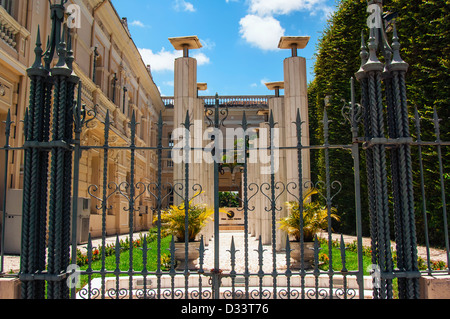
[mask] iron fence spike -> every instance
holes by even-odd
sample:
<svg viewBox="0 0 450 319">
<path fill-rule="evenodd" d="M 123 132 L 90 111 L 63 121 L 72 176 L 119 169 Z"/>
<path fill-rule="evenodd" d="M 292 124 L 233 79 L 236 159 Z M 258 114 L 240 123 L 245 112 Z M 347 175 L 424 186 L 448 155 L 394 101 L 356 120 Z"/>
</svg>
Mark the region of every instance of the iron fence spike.
<svg viewBox="0 0 450 319">
<path fill-rule="evenodd" d="M 297 109 L 296 114 L 296 121 L 294 122 L 296 125 L 298 130 L 301 130 L 301 126 L 302 122 L 301 118 L 300 109 Z"/>
<path fill-rule="evenodd" d="M 269 126 L 271 129 L 275 127 L 276 124 L 274 120 L 273 112 L 274 111 L 270 110 L 269 117 Z"/>
<path fill-rule="evenodd" d="M 248 127 L 248 124 L 246 116 L 246 112 L 244 111 L 243 110 L 242 123 L 242 127 L 244 131 L 246 131 Z"/>
<path fill-rule="evenodd" d="M 361 50 L 360 54 L 361 60 L 361 66 L 365 64 L 367 62 L 368 56 L 367 47 L 365 42 L 364 31 L 365 30 L 361 30 Z"/>
<path fill-rule="evenodd" d="M 36 40 L 34 52 L 35 52 L 35 60 L 33 65 L 31 67 L 35 69 L 42 68 L 42 57 L 43 49 L 40 47 L 42 46 L 41 39 L 40 30 L 40 26 L 38 25 L 37 31 L 37 35 Z"/>
</svg>

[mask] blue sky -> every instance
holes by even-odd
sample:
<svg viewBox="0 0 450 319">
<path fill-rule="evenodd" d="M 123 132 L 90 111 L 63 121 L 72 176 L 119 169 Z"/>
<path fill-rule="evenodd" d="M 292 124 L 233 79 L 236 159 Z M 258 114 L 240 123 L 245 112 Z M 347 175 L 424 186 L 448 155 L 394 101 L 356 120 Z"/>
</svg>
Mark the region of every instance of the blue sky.
<svg viewBox="0 0 450 319">
<path fill-rule="evenodd" d="M 260 95 L 273 94 L 265 86 L 265 82 L 283 81 L 283 60 L 290 55 L 290 50 L 282 50 L 277 48 L 280 36 L 311 36 L 309 43 L 305 49 L 299 50 L 298 55 L 307 58 L 308 82 L 313 78 L 314 53 L 319 36 L 326 24 L 327 18 L 336 8 L 336 0 L 144 0 L 111 0 L 120 17 L 126 17 L 131 35 L 143 58 L 144 62 L 151 65 L 154 81 L 164 96 L 173 96 L 173 66 L 175 57 L 182 56 L 182 52 L 174 50 L 167 38 L 173 37 L 197 35 L 204 47 L 200 49 L 191 51 L 190 56 L 197 57 L 198 69 L 197 81 L 208 83 L 208 90 L 200 93 L 202 95 L 213 95 L 217 92 L 221 95 Z"/>
</svg>

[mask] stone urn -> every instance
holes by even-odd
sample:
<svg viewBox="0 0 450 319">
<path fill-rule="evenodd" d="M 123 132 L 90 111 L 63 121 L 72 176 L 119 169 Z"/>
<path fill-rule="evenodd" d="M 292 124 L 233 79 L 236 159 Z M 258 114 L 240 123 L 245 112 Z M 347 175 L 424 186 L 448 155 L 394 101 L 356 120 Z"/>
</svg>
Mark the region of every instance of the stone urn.
<svg viewBox="0 0 450 319">
<path fill-rule="evenodd" d="M 191 242 L 188 242 L 188 270 L 198 270 L 194 262 L 199 258 L 199 253 L 200 241 L 195 241 Z M 177 265 L 175 269 L 181 271 L 185 269 L 186 258 L 185 257 L 185 242 L 175 242 L 175 255 L 174 257 L 177 262 Z"/>
<path fill-rule="evenodd" d="M 291 251 L 290 255 L 291 257 L 294 261 L 291 265 L 291 269 L 301 269 L 301 259 L 302 261 L 300 242 L 298 241 L 290 241 L 290 247 L 292 251 Z M 304 269 L 311 269 L 314 263 L 314 242 L 304 242 L 303 244 L 304 250 L 304 254 L 303 259 Z"/>
</svg>

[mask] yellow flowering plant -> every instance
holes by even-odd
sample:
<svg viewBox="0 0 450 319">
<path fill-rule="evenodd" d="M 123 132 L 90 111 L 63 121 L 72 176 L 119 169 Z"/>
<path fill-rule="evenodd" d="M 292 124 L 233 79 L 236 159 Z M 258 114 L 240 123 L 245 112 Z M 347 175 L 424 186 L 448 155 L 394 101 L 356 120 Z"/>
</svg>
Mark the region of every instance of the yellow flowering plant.
<svg viewBox="0 0 450 319">
<path fill-rule="evenodd" d="M 318 193 L 317 189 L 312 189 L 306 193 L 303 199 L 303 231 L 304 241 L 313 241 L 315 234 L 320 230 L 325 230 L 328 226 L 328 212 L 326 207 L 322 206 L 317 202 L 311 202 L 310 199 L 311 196 Z M 300 216 L 299 203 L 295 201 L 285 203 L 290 211 L 289 215 L 280 220 L 280 229 L 284 230 L 290 235 L 294 237 L 295 241 L 300 241 Z M 331 210 L 330 217 L 340 222 L 340 217 L 335 214 L 336 208 L 332 207 Z"/>
<path fill-rule="evenodd" d="M 170 235 L 175 236 L 177 241 L 181 242 L 185 242 L 185 217 L 186 213 L 185 204 L 183 203 L 180 205 L 171 205 L 170 208 L 161 212 L 161 230 L 163 236 Z M 205 225 L 212 219 L 211 216 L 214 211 L 204 205 L 192 205 L 192 198 L 188 203 L 189 205 L 187 210 L 188 216 L 188 241 L 195 241 L 196 237 Z M 158 217 L 156 215 L 153 222 L 157 222 Z M 194 198 L 198 196 L 198 194 L 194 196 Z"/>
</svg>

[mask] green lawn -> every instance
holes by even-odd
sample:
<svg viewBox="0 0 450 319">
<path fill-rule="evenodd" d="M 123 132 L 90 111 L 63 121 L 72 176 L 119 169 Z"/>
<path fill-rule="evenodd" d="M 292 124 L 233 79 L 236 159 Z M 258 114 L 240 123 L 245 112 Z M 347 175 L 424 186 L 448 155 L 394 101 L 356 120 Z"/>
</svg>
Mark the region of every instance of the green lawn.
<svg viewBox="0 0 450 319">
<path fill-rule="evenodd" d="M 350 271 L 358 270 L 358 256 L 356 252 L 347 249 L 345 252 L 345 265 L 347 270 Z M 340 248 L 332 247 L 332 262 L 334 271 L 341 271 L 343 267 L 342 263 L 341 252 Z M 325 258 L 324 259 L 325 254 L 329 259 L 329 250 L 328 243 L 322 243 L 320 247 L 322 248 L 319 252 L 319 261 L 323 262 Z M 369 267 L 372 263 L 371 258 L 363 254 L 363 267 L 364 275 L 366 276 L 370 275 L 368 271 Z M 326 262 L 319 267 L 322 270 L 329 270 L 329 262 Z"/>
<path fill-rule="evenodd" d="M 148 271 L 157 271 L 157 242 L 156 240 L 149 243 L 147 248 L 149 249 L 147 253 L 147 265 L 146 267 Z M 132 257 L 133 261 L 132 266 L 132 270 L 138 272 L 143 270 L 143 252 L 141 248 L 133 248 L 133 252 Z M 119 269 L 122 271 L 128 271 L 130 268 L 130 250 L 121 252 L 120 256 Z M 171 235 L 161 239 L 161 252 L 162 258 L 166 258 L 171 255 L 168 250 L 170 247 Z M 117 268 L 115 255 L 105 257 L 105 269 L 108 271 L 113 271 Z M 102 268 L 102 261 L 100 260 L 93 261 L 91 267 L 93 271 L 100 271 Z M 88 282 L 88 275 L 82 275 L 80 278 L 82 287 Z M 80 267 L 82 271 L 88 270 L 88 265 Z M 96 273 L 97 274 L 92 274 L 91 278 L 101 277 L 101 275 Z M 109 278 L 115 274 L 108 274 Z"/>
</svg>

